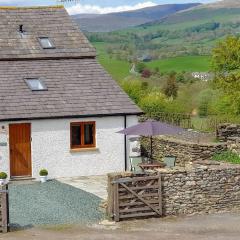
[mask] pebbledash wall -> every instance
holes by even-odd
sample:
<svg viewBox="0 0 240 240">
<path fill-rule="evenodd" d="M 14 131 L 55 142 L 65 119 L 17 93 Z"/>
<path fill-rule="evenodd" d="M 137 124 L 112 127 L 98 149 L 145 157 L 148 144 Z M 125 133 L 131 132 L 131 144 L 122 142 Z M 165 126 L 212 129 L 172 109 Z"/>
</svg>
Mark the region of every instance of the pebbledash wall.
<svg viewBox="0 0 240 240">
<path fill-rule="evenodd" d="M 125 158 L 124 135 L 116 133 L 124 128 L 124 116 L 114 116 L 110 117 L 85 118 L 65 119 L 43 120 L 23 121 L 24 123 L 29 122 L 31 123 L 31 134 L 32 140 L 31 144 L 32 166 L 32 175 L 35 179 L 39 177 L 39 171 L 42 167 L 48 169 L 50 178 L 97 175 L 105 174 L 109 172 L 120 171 L 124 171 L 125 165 Z M 70 122 L 79 122 L 80 121 L 96 121 L 96 149 L 77 152 L 72 152 L 70 148 Z M 6 172 L 10 175 L 9 145 L 8 126 L 9 122 L 0 123 L 0 127 L 4 126 L 5 130 L 0 132 L 0 170 Z M 138 117 L 134 115 L 135 116 L 127 116 L 127 127 L 134 125 L 138 122 Z M 129 155 L 129 146 L 128 144 L 127 149 Z"/>
</svg>

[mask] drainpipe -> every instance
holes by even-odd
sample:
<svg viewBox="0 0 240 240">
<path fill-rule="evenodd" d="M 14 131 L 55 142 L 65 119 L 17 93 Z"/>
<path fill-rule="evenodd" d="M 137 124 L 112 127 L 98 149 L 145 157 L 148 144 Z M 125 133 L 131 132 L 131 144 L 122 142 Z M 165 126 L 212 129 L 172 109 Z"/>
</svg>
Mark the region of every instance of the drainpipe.
<svg viewBox="0 0 240 240">
<path fill-rule="evenodd" d="M 124 135 L 124 148 L 125 162 L 125 166 L 124 164 L 125 168 L 125 171 L 127 171 L 128 160 L 127 155 L 127 137 L 128 136 Z M 127 127 L 127 115 L 124 115 L 124 129 L 128 128 Z"/>
</svg>

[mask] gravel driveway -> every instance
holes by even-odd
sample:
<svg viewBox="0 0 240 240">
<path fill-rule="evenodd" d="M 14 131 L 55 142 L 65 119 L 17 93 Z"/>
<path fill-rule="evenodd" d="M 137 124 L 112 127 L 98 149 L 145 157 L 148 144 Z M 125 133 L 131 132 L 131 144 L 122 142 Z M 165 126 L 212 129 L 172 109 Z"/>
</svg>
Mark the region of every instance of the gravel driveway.
<svg viewBox="0 0 240 240">
<path fill-rule="evenodd" d="M 18 184 L 14 183 L 9 185 L 10 217 L 10 223 L 13 228 L 26 228 L 39 225 L 73 224 L 77 223 L 86 224 L 99 222 L 103 218 L 103 213 L 99 210 L 100 198 L 94 195 L 60 182 L 53 180 L 44 184 L 38 183 Z"/>
</svg>

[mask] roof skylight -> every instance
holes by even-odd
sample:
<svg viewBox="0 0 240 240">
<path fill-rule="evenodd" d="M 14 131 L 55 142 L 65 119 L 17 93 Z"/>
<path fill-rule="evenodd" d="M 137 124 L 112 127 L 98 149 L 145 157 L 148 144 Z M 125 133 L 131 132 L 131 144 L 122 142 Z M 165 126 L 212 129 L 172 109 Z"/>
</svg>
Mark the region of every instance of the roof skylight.
<svg viewBox="0 0 240 240">
<path fill-rule="evenodd" d="M 39 41 L 43 49 L 51 49 L 55 48 L 55 47 L 52 41 L 47 37 L 41 37 L 40 36 Z"/>
<path fill-rule="evenodd" d="M 47 88 L 43 81 L 41 79 L 35 78 L 31 78 L 33 79 L 25 79 L 26 82 L 29 88 L 33 91 L 42 91 L 47 90 Z"/>
</svg>

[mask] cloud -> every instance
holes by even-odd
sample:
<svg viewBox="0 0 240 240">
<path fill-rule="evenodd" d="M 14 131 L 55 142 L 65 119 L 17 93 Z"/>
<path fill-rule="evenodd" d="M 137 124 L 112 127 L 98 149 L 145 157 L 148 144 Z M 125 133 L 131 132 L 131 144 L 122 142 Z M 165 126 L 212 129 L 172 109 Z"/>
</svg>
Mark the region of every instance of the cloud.
<svg viewBox="0 0 240 240">
<path fill-rule="evenodd" d="M 148 2 L 140 3 L 133 5 L 125 5 L 114 7 L 102 7 L 95 5 L 84 5 L 79 3 L 79 4 L 69 7 L 67 7 L 67 9 L 68 13 L 72 15 L 79 14 L 105 14 L 115 12 L 130 11 L 148 7 L 156 6 L 157 4 L 153 2 L 149 1 Z"/>
</svg>

